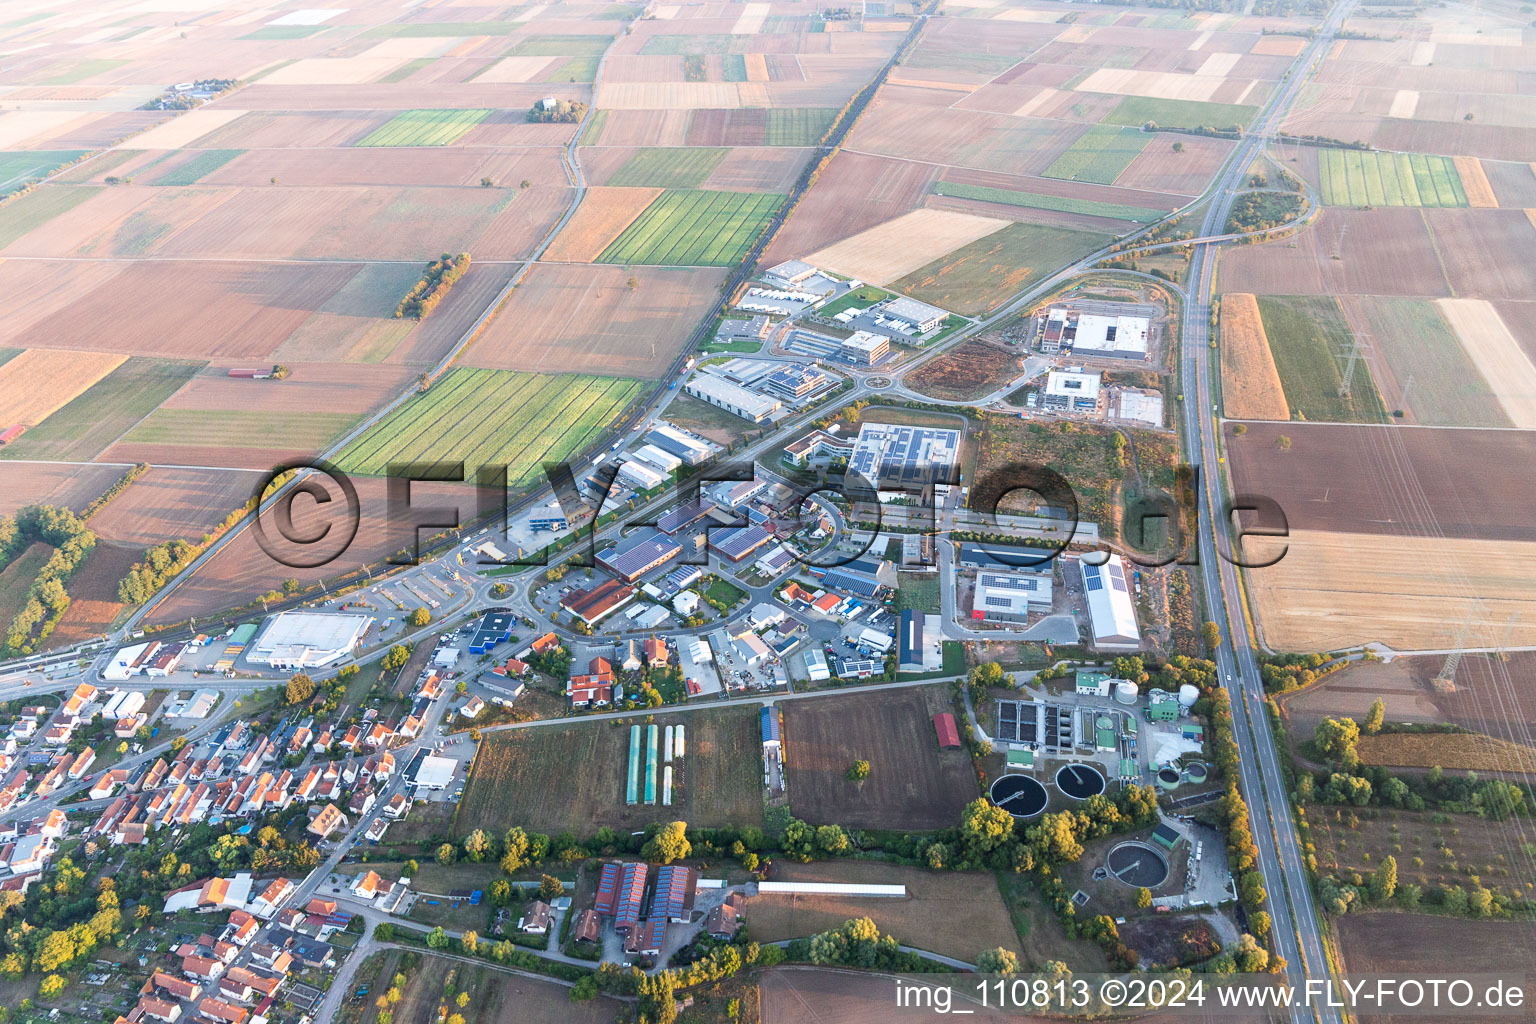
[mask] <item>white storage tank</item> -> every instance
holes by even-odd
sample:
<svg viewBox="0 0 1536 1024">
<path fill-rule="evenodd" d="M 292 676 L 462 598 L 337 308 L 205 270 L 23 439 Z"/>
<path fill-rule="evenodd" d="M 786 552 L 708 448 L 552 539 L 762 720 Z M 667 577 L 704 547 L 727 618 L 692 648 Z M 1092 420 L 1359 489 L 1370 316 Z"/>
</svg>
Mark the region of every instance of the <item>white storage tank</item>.
<svg viewBox="0 0 1536 1024">
<path fill-rule="evenodd" d="M 1115 695 L 1116 701 L 1124 705 L 1133 705 L 1137 702 L 1139 695 L 1139 687 L 1135 682 L 1128 680 L 1121 680 L 1116 684 Z"/>
<path fill-rule="evenodd" d="M 1199 689 L 1195 686 L 1187 683 L 1180 686 L 1178 697 L 1178 701 L 1181 707 L 1188 708 L 1193 706 L 1199 698 L 1200 694 Z"/>
</svg>

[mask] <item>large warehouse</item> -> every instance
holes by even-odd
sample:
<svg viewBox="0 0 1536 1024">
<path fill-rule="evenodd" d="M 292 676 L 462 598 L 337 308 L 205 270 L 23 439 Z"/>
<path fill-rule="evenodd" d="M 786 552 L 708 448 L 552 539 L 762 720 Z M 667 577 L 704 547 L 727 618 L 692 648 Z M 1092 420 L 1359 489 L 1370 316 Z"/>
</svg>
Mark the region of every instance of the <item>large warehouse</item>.
<svg viewBox="0 0 1536 1024">
<path fill-rule="evenodd" d="M 1134 650 L 1140 647 L 1140 636 L 1135 614 L 1134 599 L 1126 576 L 1124 564 L 1119 555 L 1110 555 L 1102 566 L 1079 561 L 1091 622 L 1094 647 L 1104 650 Z"/>
<path fill-rule="evenodd" d="M 271 618 L 247 654 L 247 661 L 280 669 L 320 668 L 332 664 L 350 655 L 358 646 L 361 638 L 373 623 L 373 617 L 359 614 L 287 611 Z"/>
<path fill-rule="evenodd" d="M 872 482 L 880 489 L 901 489 L 903 485 L 919 489 L 929 484 L 948 481 L 958 461 L 961 435 L 957 430 L 866 422 L 861 427 L 848 470 Z"/>
<path fill-rule="evenodd" d="M 596 560 L 600 566 L 627 583 L 632 583 L 644 574 L 657 568 L 681 554 L 682 550 L 680 545 L 664 537 L 647 537 L 599 554 Z"/>
<path fill-rule="evenodd" d="M 781 408 L 781 402 L 711 374 L 704 373 L 695 375 L 685 386 L 685 392 L 690 395 L 742 418 L 759 424 Z"/>
<path fill-rule="evenodd" d="M 972 616 L 976 619 L 1026 622 L 1030 612 L 1047 612 L 1052 608 L 1053 576 L 1048 566 L 1044 572 L 1017 571 L 981 571 L 977 577 Z"/>
</svg>

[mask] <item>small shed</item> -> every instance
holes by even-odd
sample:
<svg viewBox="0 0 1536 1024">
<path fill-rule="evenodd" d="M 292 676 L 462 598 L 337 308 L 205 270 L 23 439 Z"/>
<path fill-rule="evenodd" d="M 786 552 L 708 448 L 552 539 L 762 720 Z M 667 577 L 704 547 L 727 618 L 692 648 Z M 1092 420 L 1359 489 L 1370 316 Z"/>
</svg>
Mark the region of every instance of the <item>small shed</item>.
<svg viewBox="0 0 1536 1024">
<path fill-rule="evenodd" d="M 953 714 L 947 712 L 934 715 L 934 723 L 939 744 L 942 749 L 958 749 L 961 745 L 955 720 Z"/>
</svg>

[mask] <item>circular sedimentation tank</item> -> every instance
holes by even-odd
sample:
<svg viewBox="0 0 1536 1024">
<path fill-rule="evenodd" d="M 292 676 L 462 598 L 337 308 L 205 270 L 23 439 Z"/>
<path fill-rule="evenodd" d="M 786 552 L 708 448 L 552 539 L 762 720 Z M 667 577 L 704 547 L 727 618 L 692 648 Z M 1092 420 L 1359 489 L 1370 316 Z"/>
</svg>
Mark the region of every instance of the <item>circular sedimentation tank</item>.
<svg viewBox="0 0 1536 1024">
<path fill-rule="evenodd" d="M 1058 769 L 1055 779 L 1057 787 L 1067 796 L 1076 800 L 1083 800 L 1104 792 L 1106 788 L 1106 782 L 1102 773 L 1095 767 L 1085 764 L 1068 764 Z"/>
<path fill-rule="evenodd" d="M 989 791 L 992 803 L 1006 810 L 1016 818 L 1029 818 L 1043 812 L 1048 801 L 1048 794 L 1043 784 L 1033 777 L 1019 774 L 1007 774 L 999 777 L 992 782 Z"/>
<path fill-rule="evenodd" d="M 1208 769 L 1204 763 L 1198 762 L 1193 762 L 1185 768 L 1185 776 L 1191 783 L 1203 783 L 1208 777 Z"/>
<path fill-rule="evenodd" d="M 1177 768 L 1169 766 L 1160 769 L 1157 774 L 1157 782 L 1160 788 L 1166 791 L 1171 791 L 1177 788 L 1182 780 L 1181 774 Z"/>
<path fill-rule="evenodd" d="M 1156 888 L 1168 879 L 1169 869 L 1166 857 L 1158 850 L 1146 843 L 1138 841 L 1129 841 L 1118 845 L 1110 851 L 1106 863 L 1109 872 L 1122 883 L 1135 887 Z"/>
</svg>

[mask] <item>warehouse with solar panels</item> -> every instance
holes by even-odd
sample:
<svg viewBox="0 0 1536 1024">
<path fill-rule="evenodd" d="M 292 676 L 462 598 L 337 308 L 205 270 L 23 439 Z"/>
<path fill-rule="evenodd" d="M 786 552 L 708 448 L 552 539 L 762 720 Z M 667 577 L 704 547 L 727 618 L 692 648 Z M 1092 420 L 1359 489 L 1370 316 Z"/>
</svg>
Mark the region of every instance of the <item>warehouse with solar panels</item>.
<svg viewBox="0 0 1536 1024">
<path fill-rule="evenodd" d="M 1110 555 L 1102 565 L 1090 564 L 1085 560 L 1079 560 L 1084 592 L 1090 616 L 1094 647 L 1103 650 L 1135 650 L 1140 648 L 1141 641 L 1135 613 L 1134 600 L 1123 562 L 1119 555 Z"/>
</svg>

